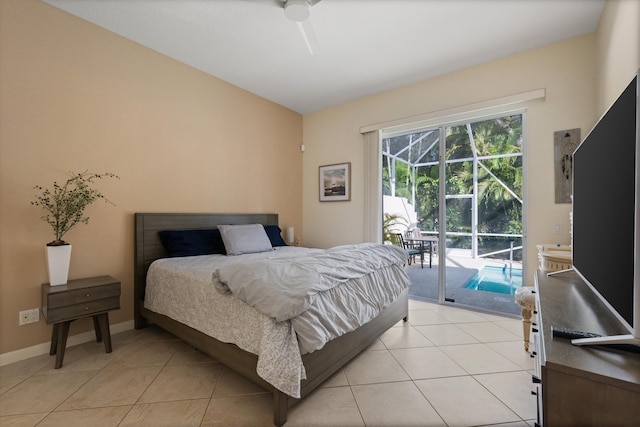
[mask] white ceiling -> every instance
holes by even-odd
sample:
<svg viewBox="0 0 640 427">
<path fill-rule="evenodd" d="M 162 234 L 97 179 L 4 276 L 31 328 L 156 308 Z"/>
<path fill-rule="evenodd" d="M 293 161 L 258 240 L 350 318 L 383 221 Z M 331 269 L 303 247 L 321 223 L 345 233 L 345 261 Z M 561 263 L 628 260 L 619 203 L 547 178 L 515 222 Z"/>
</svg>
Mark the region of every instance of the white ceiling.
<svg viewBox="0 0 640 427">
<path fill-rule="evenodd" d="M 191 66 L 300 113 L 305 114 L 366 96 L 595 31 L 606 0 L 323 0 L 312 7 L 310 20 L 322 50 L 314 56 L 310 54 L 295 23 L 284 17 L 283 0 L 43 0 L 43 1 Z"/>
</svg>

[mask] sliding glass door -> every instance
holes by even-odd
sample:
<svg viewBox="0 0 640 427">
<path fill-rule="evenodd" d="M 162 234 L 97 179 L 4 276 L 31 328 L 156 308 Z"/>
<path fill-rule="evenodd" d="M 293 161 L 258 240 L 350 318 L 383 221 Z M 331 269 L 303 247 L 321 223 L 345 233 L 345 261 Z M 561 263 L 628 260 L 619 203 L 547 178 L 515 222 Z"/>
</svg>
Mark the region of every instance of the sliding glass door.
<svg viewBox="0 0 640 427">
<path fill-rule="evenodd" d="M 523 213 L 523 113 L 439 126 L 383 137 L 383 187 L 385 215 L 395 215 L 399 218 L 395 228 L 407 236 L 407 244 L 420 246 L 427 262 L 420 265 L 412 264 L 407 270 L 413 282 L 411 293 L 415 298 L 452 302 L 498 312 L 517 313 L 517 307 L 513 302 L 513 294 L 522 281 Z M 417 240 L 410 236 L 421 236 Z"/>
</svg>

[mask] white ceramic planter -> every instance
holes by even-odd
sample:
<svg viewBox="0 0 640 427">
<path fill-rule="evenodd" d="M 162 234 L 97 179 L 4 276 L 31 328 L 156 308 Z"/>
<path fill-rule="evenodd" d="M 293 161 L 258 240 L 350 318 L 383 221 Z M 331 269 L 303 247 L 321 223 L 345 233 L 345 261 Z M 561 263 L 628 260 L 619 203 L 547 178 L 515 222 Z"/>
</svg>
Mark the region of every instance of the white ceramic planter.
<svg viewBox="0 0 640 427">
<path fill-rule="evenodd" d="M 72 245 L 62 245 L 60 246 L 45 246 L 45 252 L 47 261 L 49 280 L 49 284 L 52 286 L 67 284 L 70 262 Z"/>
</svg>

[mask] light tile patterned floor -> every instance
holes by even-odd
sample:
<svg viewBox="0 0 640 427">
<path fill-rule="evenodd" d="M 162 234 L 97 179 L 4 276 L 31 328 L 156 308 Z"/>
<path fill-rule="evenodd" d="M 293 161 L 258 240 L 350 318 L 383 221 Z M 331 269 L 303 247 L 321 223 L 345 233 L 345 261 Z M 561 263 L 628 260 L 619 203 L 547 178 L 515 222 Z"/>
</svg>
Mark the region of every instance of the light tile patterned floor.
<svg viewBox="0 0 640 427">
<path fill-rule="evenodd" d="M 411 300 L 409 323 L 398 323 L 369 348 L 289 412 L 287 427 L 336 426 L 347 427 L 404 426 L 476 426 L 480 425 L 533 426 L 536 415 L 535 399 L 532 395 L 531 375 L 533 360 L 523 349 L 521 320 Z M 0 367 L 0 426 L 172 426 L 272 426 L 271 398 L 269 394 L 154 326 L 138 331 L 129 331 L 112 336 L 114 352 L 106 355 L 102 343 L 89 343 L 67 349 L 63 368 L 54 370 L 54 356 L 45 355 Z"/>
</svg>

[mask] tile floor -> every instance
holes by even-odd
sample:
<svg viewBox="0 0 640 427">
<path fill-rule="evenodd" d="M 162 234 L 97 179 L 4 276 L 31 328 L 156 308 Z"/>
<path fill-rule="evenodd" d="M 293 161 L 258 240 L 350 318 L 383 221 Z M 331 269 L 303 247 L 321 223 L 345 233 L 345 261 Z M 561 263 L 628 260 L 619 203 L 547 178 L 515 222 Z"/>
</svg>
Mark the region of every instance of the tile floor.
<svg viewBox="0 0 640 427">
<path fill-rule="evenodd" d="M 410 301 L 410 323 L 399 323 L 322 386 L 291 410 L 285 427 L 336 426 L 477 426 L 481 425 L 532 426 L 536 415 L 535 400 L 530 393 L 533 361 L 523 349 L 521 320 L 423 302 Z M 62 369 L 53 369 L 55 356 L 44 355 L 0 367 L 0 426 L 11 426 L 214 426 L 272 426 L 271 395 L 161 330 L 150 327 L 140 331 L 128 331 L 112 336 L 114 352 L 106 355 L 102 343 L 90 343 L 68 348 Z"/>
</svg>

